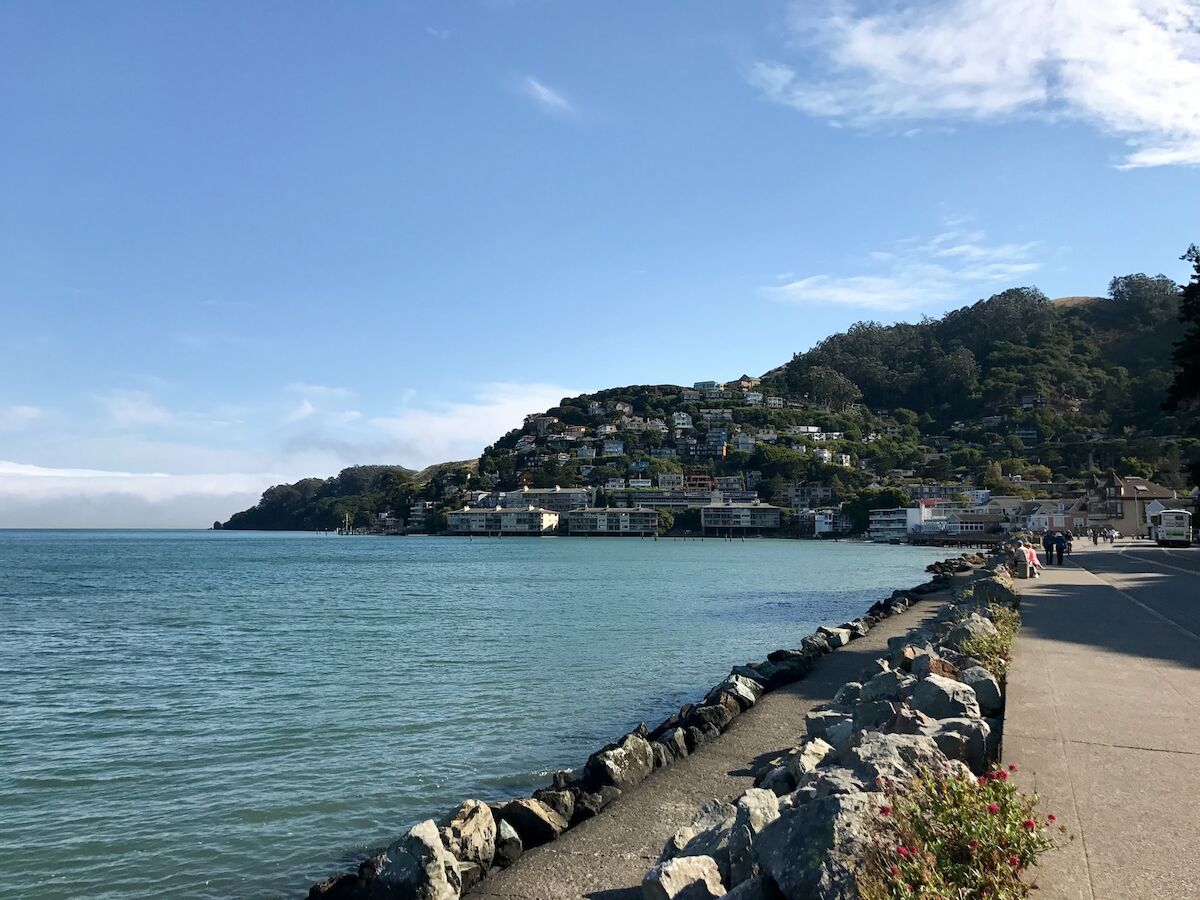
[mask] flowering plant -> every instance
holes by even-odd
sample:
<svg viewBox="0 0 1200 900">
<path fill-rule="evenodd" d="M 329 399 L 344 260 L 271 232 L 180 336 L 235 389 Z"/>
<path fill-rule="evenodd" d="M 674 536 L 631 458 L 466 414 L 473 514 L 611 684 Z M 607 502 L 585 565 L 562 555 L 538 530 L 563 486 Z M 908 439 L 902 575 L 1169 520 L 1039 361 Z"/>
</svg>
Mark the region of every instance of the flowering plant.
<svg viewBox="0 0 1200 900">
<path fill-rule="evenodd" d="M 988 605 L 988 615 L 996 629 L 996 635 L 977 635 L 966 640 L 960 647 L 961 652 L 982 662 L 985 668 L 1003 683 L 1006 679 L 1013 640 L 1020 623 L 1020 616 L 1017 610 L 1000 604 L 993 603 Z"/>
<path fill-rule="evenodd" d="M 910 785 L 884 784 L 878 814 L 873 821 L 873 843 L 857 879 L 862 900 L 890 900 L 920 898 L 927 900 L 1010 900 L 1027 897 L 1031 886 L 1021 876 L 1042 853 L 1056 845 L 1052 835 L 1055 816 L 1038 817 L 1036 795 L 1020 793 L 1013 782 L 1017 767 L 997 768 L 977 778 L 923 769 Z"/>
</svg>

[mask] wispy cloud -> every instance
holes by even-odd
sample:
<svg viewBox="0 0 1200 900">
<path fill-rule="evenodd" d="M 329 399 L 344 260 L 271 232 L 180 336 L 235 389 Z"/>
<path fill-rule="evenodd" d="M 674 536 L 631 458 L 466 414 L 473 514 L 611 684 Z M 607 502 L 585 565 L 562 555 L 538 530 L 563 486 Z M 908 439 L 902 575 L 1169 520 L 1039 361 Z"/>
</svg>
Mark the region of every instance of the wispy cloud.
<svg viewBox="0 0 1200 900">
<path fill-rule="evenodd" d="M 532 76 L 526 76 L 522 83 L 524 93 L 538 104 L 544 112 L 554 115 L 575 115 L 576 109 L 562 93 L 551 88 Z"/>
<path fill-rule="evenodd" d="M 168 424 L 172 419 L 172 414 L 156 402 L 148 392 L 132 390 L 115 390 L 96 395 L 96 399 L 105 410 L 112 424 L 121 428 Z"/>
<path fill-rule="evenodd" d="M 558 385 L 537 383 L 493 383 L 482 386 L 470 401 L 437 405 L 433 408 L 406 408 L 392 415 L 372 419 L 370 424 L 389 436 L 398 458 L 406 465 L 422 466 L 441 461 L 474 457 L 510 429 L 521 426 L 525 415 L 557 405 L 563 397 L 574 396 L 582 391 Z"/>
<path fill-rule="evenodd" d="M 452 32 L 448 29 L 438 29 L 431 26 L 426 26 L 425 32 L 429 35 L 440 40 L 445 40 L 450 37 Z"/>
<path fill-rule="evenodd" d="M 1040 245 L 1036 243 L 988 244 L 984 232 L 950 230 L 927 240 L 905 239 L 888 249 L 869 252 L 863 262 L 863 272 L 853 274 L 815 274 L 763 288 L 763 294 L 776 301 L 795 304 L 826 303 L 896 311 L 948 302 L 974 299 L 972 292 L 987 292 L 1021 283 L 1042 265 L 1033 257 Z"/>
<path fill-rule="evenodd" d="M 808 62 L 795 66 L 771 60 L 758 61 L 749 71 L 748 80 L 772 100 L 820 117 L 863 125 L 880 122 L 954 119 L 979 120 L 1028 116 L 1081 119 L 1127 141 L 1131 148 L 1124 167 L 1200 163 L 1200 104 L 1189 99 L 1200 96 L 1200 8 L 1194 0 L 1058 0 L 1052 3 L 1007 3 L 996 0 L 927 0 L 913 4 L 866 5 L 860 0 L 804 0 L 793 5 L 792 34 Z"/>
<path fill-rule="evenodd" d="M 39 407 L 28 405 L 11 405 L 0 408 L 0 431 L 19 431 L 28 428 L 42 417 L 42 411 Z"/>
</svg>

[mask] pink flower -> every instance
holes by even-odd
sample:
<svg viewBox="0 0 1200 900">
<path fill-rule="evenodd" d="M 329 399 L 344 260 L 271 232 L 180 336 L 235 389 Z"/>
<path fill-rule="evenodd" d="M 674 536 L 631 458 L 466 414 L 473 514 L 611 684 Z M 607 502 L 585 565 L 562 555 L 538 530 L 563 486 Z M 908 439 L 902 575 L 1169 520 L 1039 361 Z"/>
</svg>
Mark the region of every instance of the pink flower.
<svg viewBox="0 0 1200 900">
<path fill-rule="evenodd" d="M 1037 824 L 1032 818 L 1027 818 L 1022 822 L 1022 826 L 1027 830 L 1031 832 L 1037 829 Z"/>
<path fill-rule="evenodd" d="M 1018 766 L 1014 763 L 1008 766 L 1009 771 L 1014 773 L 1018 771 Z"/>
<path fill-rule="evenodd" d="M 1000 808 L 998 804 L 994 803 L 990 803 L 987 807 L 988 812 L 993 815 L 1000 813 Z"/>
<path fill-rule="evenodd" d="M 894 876 L 899 875 L 901 871 L 899 865 L 892 865 L 890 868 L 890 873 Z"/>
<path fill-rule="evenodd" d="M 1011 855 L 1009 858 L 1009 864 L 1014 867 L 1020 867 L 1020 859 L 1015 855 Z"/>
<path fill-rule="evenodd" d="M 982 786 L 986 785 L 989 780 L 988 776 L 986 774 L 978 776 L 978 783 Z"/>
<path fill-rule="evenodd" d="M 1053 814 L 1049 814 L 1047 817 L 1047 824 L 1053 824 L 1056 820 L 1056 816 Z"/>
<path fill-rule="evenodd" d="M 968 842 L 969 849 L 973 851 L 978 849 L 979 845 L 979 840 L 973 839 Z"/>
<path fill-rule="evenodd" d="M 903 859 L 909 858 L 911 854 L 907 847 L 902 845 L 897 848 L 897 852 L 899 856 Z"/>
<path fill-rule="evenodd" d="M 993 778 L 997 780 L 1003 781 L 1007 781 L 1009 776 L 1007 772 L 1003 770 L 999 770 L 994 773 Z"/>
<path fill-rule="evenodd" d="M 879 811 L 882 816 L 890 816 L 892 812 L 892 807 L 885 805 L 880 807 Z"/>
</svg>

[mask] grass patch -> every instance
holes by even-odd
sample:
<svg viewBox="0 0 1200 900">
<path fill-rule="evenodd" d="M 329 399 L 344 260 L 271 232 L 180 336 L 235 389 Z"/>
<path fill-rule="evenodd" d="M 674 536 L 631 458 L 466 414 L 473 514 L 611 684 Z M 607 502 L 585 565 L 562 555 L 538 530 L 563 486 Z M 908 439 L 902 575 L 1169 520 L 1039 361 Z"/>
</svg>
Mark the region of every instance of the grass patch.
<svg viewBox="0 0 1200 900">
<path fill-rule="evenodd" d="M 988 608 L 988 612 L 997 633 L 993 635 L 973 637 L 963 643 L 959 651 L 978 660 L 1002 683 L 1006 680 L 1010 661 L 1013 640 L 1021 620 L 1017 610 L 999 604 L 991 603 Z"/>
<path fill-rule="evenodd" d="M 1054 815 L 1039 818 L 1036 795 L 1019 793 L 1011 776 L 1018 769 L 1015 765 L 978 777 L 923 770 L 911 784 L 884 790 L 878 815 L 873 822 L 873 846 L 856 877 L 861 900 L 976 900 L 1010 900 L 1027 897 L 1032 887 L 1022 875 L 1042 853 L 1054 847 Z"/>
</svg>

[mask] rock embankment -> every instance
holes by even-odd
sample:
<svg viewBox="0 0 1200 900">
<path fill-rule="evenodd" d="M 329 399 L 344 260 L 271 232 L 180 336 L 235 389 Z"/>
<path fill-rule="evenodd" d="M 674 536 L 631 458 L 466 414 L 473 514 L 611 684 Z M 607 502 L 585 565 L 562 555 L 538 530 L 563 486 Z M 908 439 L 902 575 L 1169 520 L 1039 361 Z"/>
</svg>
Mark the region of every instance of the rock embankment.
<svg viewBox="0 0 1200 900">
<path fill-rule="evenodd" d="M 484 879 L 492 869 L 512 866 L 526 850 L 553 841 L 568 829 L 592 817 L 659 770 L 687 757 L 702 745 L 718 738 L 740 714 L 754 706 L 764 694 L 806 676 L 819 657 L 864 636 L 884 618 L 903 612 L 927 594 L 946 588 L 952 575 L 982 565 L 983 557 L 968 556 L 932 565 L 933 580 L 874 603 L 861 618 L 835 626 L 825 626 L 800 640 L 796 647 L 776 649 L 763 660 L 738 666 L 696 704 L 686 704 L 651 730 L 645 724 L 592 754 L 577 772 L 556 772 L 551 784 L 531 796 L 492 805 L 469 799 L 438 822 L 426 820 L 362 863 L 356 872 L 338 875 L 312 886 L 309 900 L 356 900 L 384 898 L 421 898 L 425 900 L 454 900 Z M 676 835 L 677 851 L 664 861 L 712 858 L 715 872 L 705 862 L 678 862 L 646 889 L 648 897 L 686 896 L 673 886 L 686 880 L 714 885 L 749 882 L 758 869 L 750 850 L 753 839 L 779 811 L 773 798 L 786 794 L 803 767 L 818 768 L 821 745 L 809 742 L 779 764 L 794 775 L 768 772 L 754 798 L 701 811 L 692 837 Z M 858 703 L 863 685 L 847 687 L 839 696 L 843 705 L 824 710 L 810 725 L 811 733 L 834 753 L 854 736 L 856 719 L 885 718 L 888 706 L 904 699 L 902 688 L 886 689 L 882 681 L 868 690 L 870 707 L 859 711 L 844 704 Z M 718 846 L 708 847 L 704 835 L 724 833 L 725 820 L 735 837 L 732 857 Z"/>
<path fill-rule="evenodd" d="M 858 897 L 855 875 L 870 849 L 872 817 L 879 815 L 881 787 L 907 782 L 923 768 L 980 775 L 998 758 L 1004 698 L 998 675 L 962 652 L 974 637 L 995 635 L 988 603 L 1014 607 L 1019 603 L 1008 569 L 998 557 L 983 571 L 970 571 L 982 561 L 973 557 L 965 568 L 953 567 L 960 588 L 927 626 L 889 641 L 889 655 L 876 659 L 869 679 L 844 685 L 831 702 L 807 715 L 805 740 L 764 766 L 753 787 L 732 803 L 713 801 L 701 807 L 692 823 L 668 840 L 656 865 L 645 876 L 641 895 L 648 900 L 674 900 L 724 897 L 733 900 L 851 900 Z"/>
</svg>

